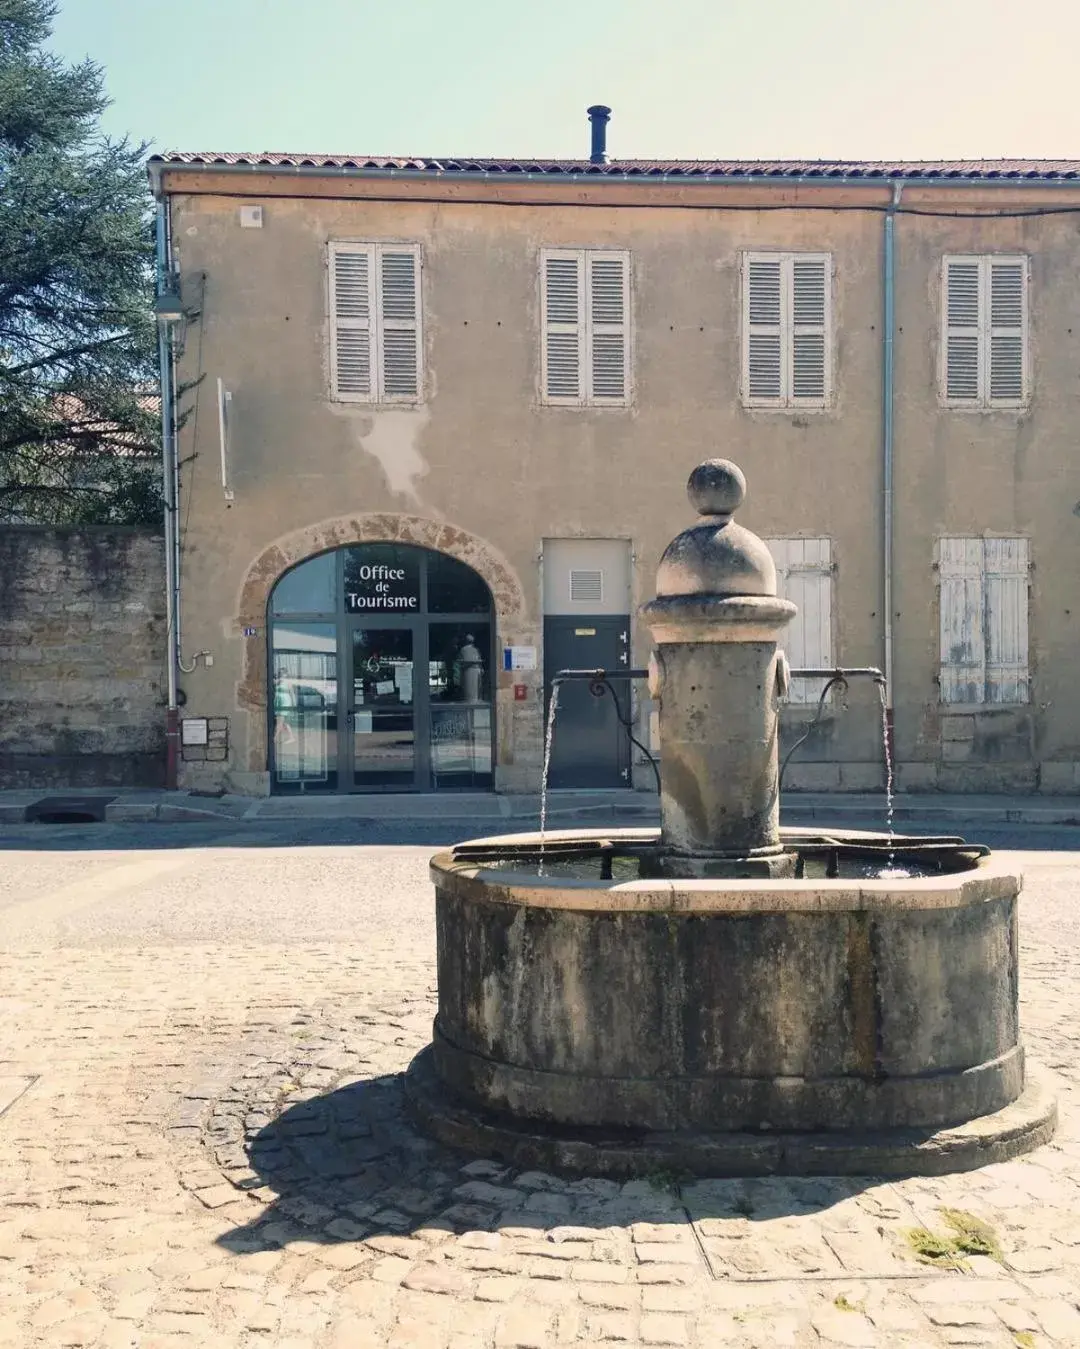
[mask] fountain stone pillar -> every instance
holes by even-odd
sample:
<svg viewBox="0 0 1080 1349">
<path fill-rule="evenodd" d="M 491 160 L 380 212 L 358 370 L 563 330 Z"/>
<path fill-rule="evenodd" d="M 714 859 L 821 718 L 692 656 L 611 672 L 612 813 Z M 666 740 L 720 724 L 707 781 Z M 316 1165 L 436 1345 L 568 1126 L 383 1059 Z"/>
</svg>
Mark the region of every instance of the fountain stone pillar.
<svg viewBox="0 0 1080 1349">
<path fill-rule="evenodd" d="M 654 638 L 655 651 L 650 672 L 650 692 L 659 705 L 661 732 L 661 841 L 655 865 L 661 874 L 676 877 L 781 877 L 794 875 L 795 855 L 782 847 L 779 829 L 778 750 L 778 703 L 786 687 L 787 663 L 777 640 L 797 611 L 794 604 L 777 596 L 775 567 L 764 541 L 732 519 L 745 497 L 746 479 L 736 464 L 722 458 L 701 463 L 688 479 L 688 497 L 701 518 L 668 544 L 658 568 L 656 597 L 640 611 Z"/>
</svg>

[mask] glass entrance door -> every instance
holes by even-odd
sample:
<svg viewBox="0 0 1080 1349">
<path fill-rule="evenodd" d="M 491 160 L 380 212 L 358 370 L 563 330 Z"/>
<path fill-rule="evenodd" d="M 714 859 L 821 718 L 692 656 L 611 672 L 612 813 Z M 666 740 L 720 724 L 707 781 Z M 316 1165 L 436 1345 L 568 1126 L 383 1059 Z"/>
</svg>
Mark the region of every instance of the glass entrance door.
<svg viewBox="0 0 1080 1349">
<path fill-rule="evenodd" d="M 412 623 L 385 627 L 352 626 L 350 635 L 351 679 L 349 716 L 350 732 L 349 756 L 354 789 L 412 789 L 417 785 L 418 765 L 416 734 L 415 631 Z"/>
</svg>

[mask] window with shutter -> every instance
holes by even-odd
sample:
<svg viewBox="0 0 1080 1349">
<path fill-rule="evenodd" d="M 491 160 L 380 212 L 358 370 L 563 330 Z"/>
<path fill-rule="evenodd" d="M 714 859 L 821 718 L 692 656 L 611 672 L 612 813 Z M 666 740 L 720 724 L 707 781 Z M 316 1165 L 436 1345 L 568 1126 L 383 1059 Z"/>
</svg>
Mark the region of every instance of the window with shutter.
<svg viewBox="0 0 1080 1349">
<path fill-rule="evenodd" d="M 748 261 L 746 276 L 747 332 L 747 363 L 746 384 L 749 400 L 755 403 L 781 405 L 783 396 L 782 361 L 782 341 L 781 262 L 776 259 L 752 259 Z"/>
<path fill-rule="evenodd" d="M 608 402 L 622 404 L 627 400 L 627 358 L 628 268 L 626 255 L 590 252 L 586 256 L 589 301 L 590 383 L 591 402 L 597 403 Z"/>
<path fill-rule="evenodd" d="M 743 400 L 746 406 L 788 409 L 798 407 L 826 407 L 831 394 L 831 258 L 827 254 L 745 254 L 743 273 Z"/>
<path fill-rule="evenodd" d="M 340 399 L 372 400 L 374 393 L 372 375 L 373 335 L 372 312 L 372 282 L 374 249 L 371 245 L 332 246 L 330 257 L 332 318 L 331 325 L 331 371 L 334 396 Z"/>
<path fill-rule="evenodd" d="M 831 668 L 834 664 L 832 630 L 832 599 L 833 575 L 830 538 L 774 538 L 765 540 L 776 565 L 778 594 L 798 605 L 798 613 L 786 629 L 783 641 L 788 661 L 793 668 Z M 799 678 L 792 680 L 787 702 L 794 704 L 817 703 L 825 681 Z"/>
<path fill-rule="evenodd" d="M 941 700 L 947 704 L 1023 704 L 1029 702 L 1028 645 L 1028 541 L 1023 538 L 944 538 L 939 541 Z"/>
<path fill-rule="evenodd" d="M 380 271 L 381 391 L 383 401 L 415 401 L 419 391 L 419 325 L 417 272 L 418 257 L 414 250 L 398 250 L 380 246 Z"/>
<path fill-rule="evenodd" d="M 943 261 L 941 385 L 943 399 L 949 406 L 987 409 L 1023 407 L 1028 398 L 1028 267 L 1026 257 L 948 256 Z"/>
<path fill-rule="evenodd" d="M 582 393 L 581 363 L 584 346 L 583 334 L 584 258 L 582 253 L 545 253 L 543 261 L 543 331 L 542 378 L 545 400 L 552 403 L 579 405 Z"/>
<path fill-rule="evenodd" d="M 1028 542 L 1026 538 L 985 539 L 984 567 L 986 580 L 986 598 L 985 605 L 988 627 L 986 651 L 986 701 L 992 704 L 1024 704 L 1030 701 L 1028 666 L 1028 591 L 1029 581 Z"/>
<path fill-rule="evenodd" d="M 988 395 L 990 404 L 994 406 L 1022 405 L 1025 393 L 1026 284 L 1026 264 L 1020 260 L 1002 260 L 991 258 L 988 264 L 990 301 Z"/>
<path fill-rule="evenodd" d="M 796 258 L 792 262 L 792 356 L 791 397 L 793 403 L 823 404 L 826 398 L 826 360 L 828 277 L 826 260 L 821 258 Z"/>
<path fill-rule="evenodd" d="M 329 250 L 330 295 L 331 299 L 330 356 L 332 397 L 338 400 L 374 403 L 419 402 L 422 394 L 422 351 L 419 247 L 415 245 L 333 241 Z"/>
<path fill-rule="evenodd" d="M 626 406 L 630 400 L 630 332 L 629 253 L 580 249 L 576 250 L 543 250 L 541 257 L 541 390 L 544 403 L 569 406 Z"/>
</svg>

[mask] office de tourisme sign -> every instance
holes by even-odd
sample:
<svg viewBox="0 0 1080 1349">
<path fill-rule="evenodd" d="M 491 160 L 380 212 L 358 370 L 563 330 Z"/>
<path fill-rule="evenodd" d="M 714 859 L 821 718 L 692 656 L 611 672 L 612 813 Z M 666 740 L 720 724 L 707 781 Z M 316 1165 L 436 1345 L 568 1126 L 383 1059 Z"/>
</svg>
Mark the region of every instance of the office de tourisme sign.
<svg viewBox="0 0 1080 1349">
<path fill-rule="evenodd" d="M 404 568 L 390 566 L 383 564 L 364 564 L 357 568 L 350 580 L 356 580 L 362 584 L 345 591 L 346 609 L 351 612 L 387 610 L 416 610 L 419 606 L 419 597 L 416 580 L 408 577 Z"/>
</svg>

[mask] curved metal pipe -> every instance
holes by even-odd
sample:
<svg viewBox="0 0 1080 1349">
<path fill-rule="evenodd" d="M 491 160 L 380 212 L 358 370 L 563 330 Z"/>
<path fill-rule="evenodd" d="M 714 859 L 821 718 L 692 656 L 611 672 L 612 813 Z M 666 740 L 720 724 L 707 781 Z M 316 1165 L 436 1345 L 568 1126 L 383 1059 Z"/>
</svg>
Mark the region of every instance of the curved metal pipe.
<svg viewBox="0 0 1080 1349">
<path fill-rule="evenodd" d="M 789 677 L 824 678 L 826 682 L 820 695 L 816 712 L 805 732 L 789 749 L 781 765 L 778 777 L 777 792 L 781 792 L 785 773 L 793 756 L 808 740 L 821 720 L 828 695 L 834 687 L 847 688 L 847 679 L 855 677 L 869 677 L 881 688 L 887 687 L 885 675 L 876 667 L 859 667 L 831 669 L 792 669 Z"/>
</svg>

